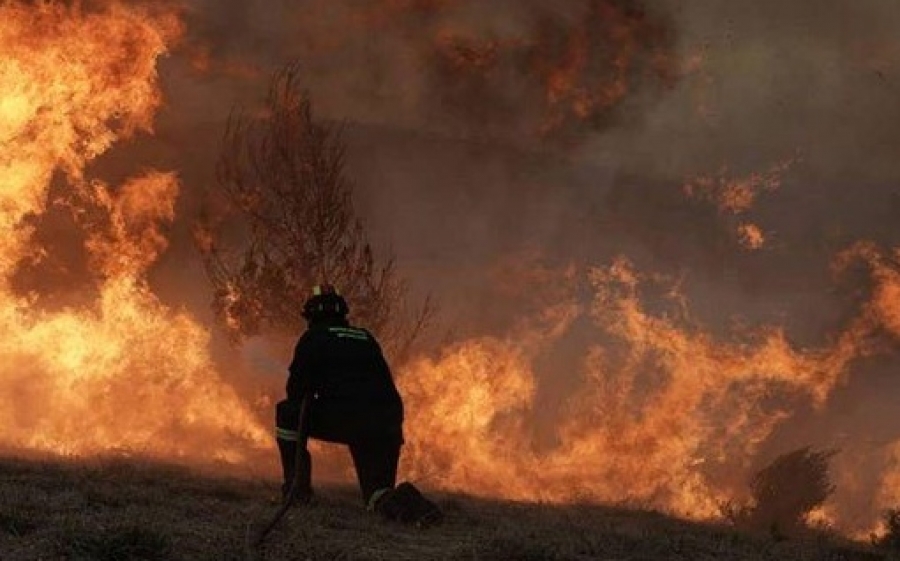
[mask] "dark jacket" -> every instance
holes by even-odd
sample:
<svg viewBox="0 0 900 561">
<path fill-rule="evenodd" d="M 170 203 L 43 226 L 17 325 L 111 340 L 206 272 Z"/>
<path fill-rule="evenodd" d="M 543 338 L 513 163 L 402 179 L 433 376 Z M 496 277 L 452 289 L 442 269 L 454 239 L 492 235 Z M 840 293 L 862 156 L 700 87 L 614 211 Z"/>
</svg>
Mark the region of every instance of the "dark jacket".
<svg viewBox="0 0 900 561">
<path fill-rule="evenodd" d="M 347 444 L 367 441 L 373 439 L 402 441 L 403 404 L 380 346 L 373 335 L 367 330 L 351 326 L 342 319 L 311 324 L 296 345 L 287 383 L 287 392 L 289 401 L 299 401 L 305 391 L 314 396 L 310 406 L 309 435 L 314 438 Z"/>
</svg>

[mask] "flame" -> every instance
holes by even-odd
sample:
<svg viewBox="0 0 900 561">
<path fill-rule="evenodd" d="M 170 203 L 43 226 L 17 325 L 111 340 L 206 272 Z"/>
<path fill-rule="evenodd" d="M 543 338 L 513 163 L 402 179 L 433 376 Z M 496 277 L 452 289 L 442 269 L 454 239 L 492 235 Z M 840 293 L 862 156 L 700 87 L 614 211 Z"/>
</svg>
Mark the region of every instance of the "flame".
<svg viewBox="0 0 900 561">
<path fill-rule="evenodd" d="M 879 493 L 877 499 L 877 504 L 881 509 L 896 508 L 900 502 L 900 439 L 885 447 L 884 454 L 887 468 L 881 477 Z"/>
<path fill-rule="evenodd" d="M 643 73 L 654 75 L 664 83 L 671 82 L 675 73 L 672 57 L 665 49 L 667 30 L 660 22 L 655 21 L 639 8 L 612 1 L 597 1 L 589 3 L 586 15 L 576 26 L 566 31 L 561 52 L 554 47 L 553 33 L 548 28 L 532 48 L 531 60 L 536 74 L 544 85 L 547 110 L 542 130 L 545 134 L 555 131 L 571 119 L 582 120 L 601 118 L 623 102 Z"/>
<path fill-rule="evenodd" d="M 666 278 L 642 273 L 623 257 L 605 266 L 550 268 L 515 269 L 516 294 L 535 292 L 531 301 L 544 303 L 508 337 L 473 338 L 445 349 L 439 357 L 421 360 L 407 367 L 399 381 L 410 404 L 410 441 L 404 462 L 409 475 L 445 488 L 513 499 L 561 502 L 581 500 L 638 504 L 703 519 L 720 517 L 720 506 L 739 495 L 764 444 L 802 403 L 821 410 L 837 387 L 846 382 L 856 360 L 892 348 L 884 339 L 900 338 L 900 249 L 888 253 L 869 243 L 859 243 L 838 255 L 833 266 L 838 275 L 861 263 L 872 282 L 869 295 L 844 327 L 819 348 L 799 347 L 791 342 L 782 328 L 771 326 L 715 336 L 692 320 L 686 299 L 675 284 L 653 289 Z M 587 320 L 591 322 L 576 383 L 568 400 L 561 405 L 542 402 L 540 366 L 547 350 L 560 344 Z M 900 499 L 900 442 L 889 443 L 876 501 L 881 508 L 894 507 Z M 809 514 L 808 521 L 859 533 L 875 524 L 876 511 L 849 521 L 838 503 L 827 503 Z M 551 446 L 536 439 L 535 427 L 549 427 Z M 569 372 L 558 371 L 551 374 L 564 379 Z M 836 473 L 842 482 L 852 473 Z"/>
<path fill-rule="evenodd" d="M 392 48 L 385 67 L 413 62 L 416 74 L 425 71 L 426 89 L 420 103 L 433 110 L 428 119 L 449 114 L 455 127 L 462 121 L 474 127 L 476 133 L 487 131 L 505 136 L 524 134 L 544 139 L 607 125 L 615 112 L 637 93 L 650 93 L 655 86 L 669 87 L 679 76 L 671 27 L 666 19 L 636 3 L 619 0 L 585 0 L 575 8 L 560 9 L 536 4 L 490 5 L 470 0 L 382 0 L 344 9 L 335 20 L 334 32 L 322 37 L 315 33 L 313 52 L 333 52 L 353 43 L 358 34 L 375 34 L 391 36 L 389 43 L 403 49 L 400 55 Z M 348 36 L 345 30 L 349 27 L 359 31 Z"/>
<path fill-rule="evenodd" d="M 85 454 L 120 449 L 168 457 L 238 461 L 269 439 L 234 391 L 218 377 L 208 353 L 209 335 L 188 313 L 174 311 L 159 301 L 147 284 L 146 272 L 167 246 L 163 225 L 172 221 L 180 184 L 173 173 L 149 171 L 114 188 L 85 176 L 86 165 L 121 140 L 151 129 L 153 116 L 161 103 L 155 65 L 183 33 L 177 11 L 164 3 L 144 4 L 110 2 L 64 3 L 11 1 L 0 5 L 0 136 L 0 416 L 2 445 L 70 454 Z M 69 208 L 85 232 L 85 248 L 94 278 L 95 296 L 87 305 L 59 310 L 41 309 L 34 294 L 17 294 L 10 281 L 18 266 L 31 255 L 53 252 L 53 247 L 38 248 L 32 237 L 35 222 L 48 210 L 51 179 L 61 173 L 67 188 L 60 202 Z"/>
<path fill-rule="evenodd" d="M 412 417 L 407 425 L 412 432 L 407 458 L 410 476 L 432 480 L 441 487 L 517 499 L 552 501 L 592 500 L 639 503 L 702 519 L 719 516 L 719 505 L 733 496 L 735 470 L 742 473 L 777 425 L 790 416 L 794 404 L 805 401 L 821 407 L 835 386 L 845 379 L 850 361 L 859 356 L 859 332 L 847 332 L 825 349 L 800 349 L 792 345 L 780 328 L 765 328 L 732 341 L 713 338 L 681 314 L 652 314 L 643 305 L 641 293 L 651 279 L 635 270 L 626 259 L 618 259 L 608 266 L 581 269 L 567 300 L 508 338 L 475 338 L 445 350 L 441 357 L 412 364 L 400 380 Z M 536 366 L 544 349 L 558 343 L 579 319 L 590 319 L 593 329 L 574 395 L 557 412 L 543 410 L 539 405 Z M 555 444 L 548 448 L 537 445 L 531 427 L 552 423 Z M 587 283 L 593 295 L 586 305 L 577 297 L 577 285 Z M 666 296 L 678 310 L 684 301 L 676 292 Z M 571 278 L 568 267 L 560 278 Z"/>
<path fill-rule="evenodd" d="M 738 225 L 737 232 L 740 244 L 746 248 L 756 250 L 762 248 L 766 241 L 766 237 L 760 227 L 752 223 L 743 223 Z"/>
<path fill-rule="evenodd" d="M 728 217 L 737 217 L 744 216 L 752 210 L 761 195 L 780 189 L 784 176 L 799 160 L 799 156 L 795 155 L 773 164 L 765 173 L 753 172 L 746 176 L 733 176 L 725 166 L 715 174 L 701 174 L 689 177 L 683 186 L 683 192 L 689 197 L 713 203 L 721 215 Z M 743 247 L 753 250 L 759 249 L 766 243 L 766 236 L 762 228 L 754 223 L 743 221 L 733 227 L 738 241 Z"/>
<path fill-rule="evenodd" d="M 873 243 L 859 242 L 839 254 L 833 266 L 837 272 L 844 272 L 853 265 L 860 263 L 867 267 L 872 283 L 869 296 L 854 324 L 858 338 L 867 340 L 870 354 L 879 351 L 890 352 L 900 337 L 900 248 L 895 248 L 891 251 L 884 251 Z M 878 490 L 873 502 L 879 514 L 889 509 L 896 509 L 900 501 L 900 439 L 895 439 L 879 448 L 884 459 L 882 471 L 878 476 Z M 886 530 L 881 520 L 881 526 L 866 529 L 862 534 L 872 532 L 876 535 L 883 535 Z"/>
<path fill-rule="evenodd" d="M 835 528 L 837 521 L 837 516 L 832 505 L 820 505 L 809 512 L 805 517 L 805 522 L 811 527 L 825 530 Z"/>
</svg>

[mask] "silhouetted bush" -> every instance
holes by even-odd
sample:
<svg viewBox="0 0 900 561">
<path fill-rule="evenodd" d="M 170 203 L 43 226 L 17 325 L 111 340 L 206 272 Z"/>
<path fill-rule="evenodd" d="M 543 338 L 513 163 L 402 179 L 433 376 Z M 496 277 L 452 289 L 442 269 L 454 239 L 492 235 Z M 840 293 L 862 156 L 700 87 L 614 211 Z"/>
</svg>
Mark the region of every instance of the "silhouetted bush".
<svg viewBox="0 0 900 561">
<path fill-rule="evenodd" d="M 829 460 L 837 451 L 812 451 L 808 446 L 780 456 L 767 466 L 755 474 L 750 483 L 751 499 L 747 504 L 729 503 L 723 507 L 724 513 L 737 528 L 768 532 L 777 537 L 790 537 L 807 528 L 806 517 L 815 508 L 821 505 L 835 491 L 828 474 Z"/>
</svg>

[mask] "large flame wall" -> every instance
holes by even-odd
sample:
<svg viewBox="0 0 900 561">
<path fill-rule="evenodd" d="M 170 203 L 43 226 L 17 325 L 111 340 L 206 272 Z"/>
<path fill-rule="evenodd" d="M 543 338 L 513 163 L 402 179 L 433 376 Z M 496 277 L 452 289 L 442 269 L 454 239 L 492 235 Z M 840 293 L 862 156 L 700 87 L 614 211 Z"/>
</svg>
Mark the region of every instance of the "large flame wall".
<svg viewBox="0 0 900 561">
<path fill-rule="evenodd" d="M 658 505 L 691 516 L 714 517 L 739 488 L 741 482 L 722 473 L 751 463 L 760 446 L 800 401 L 820 406 L 847 373 L 848 363 L 862 352 L 860 325 L 840 336 L 829 349 L 799 349 L 790 344 L 781 330 L 774 328 L 743 335 L 739 341 L 720 341 L 693 326 L 683 316 L 648 313 L 640 299 L 641 284 L 651 283 L 623 259 L 609 266 L 581 271 L 594 296 L 581 306 L 574 289 L 568 302 L 505 339 L 490 338 L 471 340 L 446 350 L 438 359 L 412 365 L 402 383 L 414 407 L 411 421 L 413 472 L 453 488 L 524 499 L 557 501 L 596 500 Z M 536 408 L 534 366 L 543 349 L 554 346 L 579 316 L 590 316 L 595 344 L 587 345 L 578 373 L 580 380 L 565 407 L 564 417 L 554 421 L 557 445 L 537 452 L 531 427 L 552 418 Z M 673 304 L 682 302 L 672 293 Z"/>
<path fill-rule="evenodd" d="M 236 393 L 221 382 L 210 362 L 207 332 L 187 314 L 163 306 L 147 285 L 144 274 L 167 244 L 162 228 L 174 219 L 174 203 L 180 189 L 174 172 L 144 171 L 117 188 L 85 176 L 85 166 L 117 142 L 149 129 L 160 101 L 156 64 L 183 31 L 175 13 L 165 9 L 114 4 L 3 2 L 0 9 L 0 147 L 0 351 L 0 442 L 8 446 L 75 454 L 120 450 L 169 457 L 240 460 L 247 450 L 268 440 Z M 68 205 L 85 230 L 85 245 L 94 277 L 93 301 L 77 308 L 46 310 L 34 305 L 34 295 L 13 290 L 10 280 L 19 264 L 55 250 L 32 243 L 32 226 L 52 204 Z M 53 181 L 67 185 L 59 200 L 48 200 Z"/>
</svg>

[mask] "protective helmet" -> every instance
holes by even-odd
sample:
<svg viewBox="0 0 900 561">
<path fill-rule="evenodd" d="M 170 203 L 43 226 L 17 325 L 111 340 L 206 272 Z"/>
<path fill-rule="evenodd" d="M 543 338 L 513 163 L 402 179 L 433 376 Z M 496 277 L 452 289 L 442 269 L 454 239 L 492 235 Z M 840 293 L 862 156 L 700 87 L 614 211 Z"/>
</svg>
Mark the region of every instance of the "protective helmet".
<svg viewBox="0 0 900 561">
<path fill-rule="evenodd" d="M 344 317 L 350 312 L 347 303 L 343 297 L 339 295 L 333 286 L 328 284 L 313 286 L 312 295 L 304 304 L 302 315 L 308 322 L 330 317 Z"/>
</svg>

